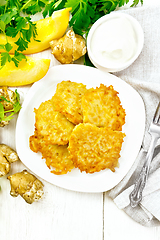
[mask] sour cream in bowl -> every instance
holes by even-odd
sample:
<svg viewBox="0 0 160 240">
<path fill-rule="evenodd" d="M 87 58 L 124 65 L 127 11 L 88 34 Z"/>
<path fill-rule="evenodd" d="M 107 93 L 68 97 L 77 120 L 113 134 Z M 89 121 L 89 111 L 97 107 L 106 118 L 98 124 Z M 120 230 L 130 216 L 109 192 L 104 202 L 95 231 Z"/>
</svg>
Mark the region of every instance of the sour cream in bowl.
<svg viewBox="0 0 160 240">
<path fill-rule="evenodd" d="M 116 12 L 111 13 L 106 15 L 102 17 L 94 23 L 89 32 L 87 39 L 87 48 L 89 57 L 92 63 L 98 68 L 105 71 L 110 72 L 115 72 L 120 71 L 130 66 L 138 57 L 142 50 L 144 42 L 144 35 L 143 30 L 141 26 L 137 20 L 128 14 Z"/>
</svg>

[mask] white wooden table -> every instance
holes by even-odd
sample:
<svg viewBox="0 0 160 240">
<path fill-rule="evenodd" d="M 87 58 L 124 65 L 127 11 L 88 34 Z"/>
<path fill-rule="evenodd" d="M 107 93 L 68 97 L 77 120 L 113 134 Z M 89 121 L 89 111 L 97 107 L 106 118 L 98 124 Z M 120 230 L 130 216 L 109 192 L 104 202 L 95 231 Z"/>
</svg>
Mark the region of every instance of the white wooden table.
<svg viewBox="0 0 160 240">
<path fill-rule="evenodd" d="M 160 240 L 160 227 L 152 228 L 147 228 L 140 225 L 128 217 L 123 211 L 118 209 L 109 197 L 107 192 L 103 193 L 82 193 L 70 191 L 60 188 L 42 180 L 44 184 L 44 191 L 45 193 L 43 199 L 31 205 L 27 204 L 21 197 L 14 198 L 10 196 L 10 184 L 6 176 L 0 179 L 0 184 L 2 188 L 0 192 L 0 239 L 7 240 L 89 240 L 116 240 L 120 238 L 127 240 L 143 239 L 148 240 Z M 0 143 L 5 143 L 15 149 L 15 137 L 16 117 L 11 122 L 9 126 L 0 129 Z M 26 168 L 20 161 L 13 164 L 10 175 Z M 144 5 L 151 5 L 159 3 L 159 0 L 144 0 Z M 29 88 L 25 88 L 26 91 Z"/>
</svg>

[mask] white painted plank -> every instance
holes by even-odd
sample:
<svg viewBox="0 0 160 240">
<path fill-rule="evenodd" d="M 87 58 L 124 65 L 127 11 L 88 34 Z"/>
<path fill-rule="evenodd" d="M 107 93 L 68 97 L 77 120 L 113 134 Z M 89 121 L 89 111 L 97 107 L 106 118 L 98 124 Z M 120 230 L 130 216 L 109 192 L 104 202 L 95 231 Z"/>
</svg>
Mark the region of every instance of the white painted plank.
<svg viewBox="0 0 160 240">
<path fill-rule="evenodd" d="M 159 240 L 160 238 L 160 229 L 159 227 L 155 227 L 151 228 L 145 227 L 134 221 L 122 210 L 118 209 L 117 207 L 112 200 L 108 197 L 108 193 L 105 194 L 104 205 L 104 240 L 116 240 L 120 238 L 124 240 L 133 240 L 137 239 L 137 240 L 141 239 L 150 240 Z"/>
<path fill-rule="evenodd" d="M 7 176 L 0 178 L 0 184 L 2 188 L 0 192 L 0 239 L 11 240 L 11 239 L 18 240 L 22 239 L 25 240 L 52 240 L 50 239 L 61 240 L 65 239 L 68 240 L 102 240 L 103 232 L 103 194 L 100 193 L 96 194 L 81 193 L 69 191 L 55 186 L 40 179 L 44 184 L 44 195 L 43 199 L 30 205 L 25 202 L 20 196 L 14 198 L 10 196 L 10 184 L 8 179 L 7 181 Z M 0 143 L 5 143 L 15 149 L 15 144 L 14 140 L 15 136 L 15 129 L 16 117 L 10 124 L 10 125 L 0 130 Z M 10 175 L 26 168 L 20 161 L 12 164 Z"/>
<path fill-rule="evenodd" d="M 0 233 L 1 239 L 11 240 L 12 239 L 17 240 L 21 239 L 26 240 L 33 240 L 37 239 L 42 240 L 48 240 L 52 239 L 61 240 L 65 239 L 70 240 L 97 240 L 101 240 L 103 232 L 103 201 L 102 194 L 95 194 L 81 193 L 65 190 L 50 184 L 42 180 L 45 186 L 44 188 L 45 194 L 43 199 L 38 202 L 28 205 L 19 195 L 16 199 L 9 195 L 10 187 L 9 181 L 4 176 L 1 180 L 2 190 L 0 193 Z"/>
</svg>

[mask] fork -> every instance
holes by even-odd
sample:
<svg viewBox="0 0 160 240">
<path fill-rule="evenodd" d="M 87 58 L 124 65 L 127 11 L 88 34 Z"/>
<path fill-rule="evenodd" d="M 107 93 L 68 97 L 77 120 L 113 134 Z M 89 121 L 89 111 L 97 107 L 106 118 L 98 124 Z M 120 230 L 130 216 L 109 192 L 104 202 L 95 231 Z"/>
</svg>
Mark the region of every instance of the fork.
<svg viewBox="0 0 160 240">
<path fill-rule="evenodd" d="M 149 172 L 150 164 L 152 160 L 155 147 L 156 144 L 158 139 L 160 138 L 160 101 L 159 103 L 154 116 L 150 126 L 149 129 L 149 133 L 150 133 L 152 138 L 150 146 L 148 152 L 146 156 L 146 159 L 139 176 L 136 181 L 134 185 L 134 189 L 133 190 L 129 196 L 130 200 L 130 204 L 133 208 L 135 207 L 141 202 L 142 198 L 142 194 L 144 187 L 145 187 Z"/>
</svg>

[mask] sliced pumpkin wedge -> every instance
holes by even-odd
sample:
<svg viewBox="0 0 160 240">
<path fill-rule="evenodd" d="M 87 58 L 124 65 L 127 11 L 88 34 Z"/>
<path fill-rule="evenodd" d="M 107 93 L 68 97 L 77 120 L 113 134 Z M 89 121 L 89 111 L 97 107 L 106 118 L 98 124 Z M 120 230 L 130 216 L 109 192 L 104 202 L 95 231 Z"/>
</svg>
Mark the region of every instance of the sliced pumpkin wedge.
<svg viewBox="0 0 160 240">
<path fill-rule="evenodd" d="M 36 23 L 37 30 L 37 34 L 36 39 L 40 41 L 41 42 L 38 42 L 33 39 L 30 40 L 32 41 L 28 44 L 28 48 L 21 53 L 26 54 L 31 54 L 39 52 L 44 50 L 50 47 L 49 42 L 54 39 L 58 39 L 62 37 L 65 33 L 68 26 L 69 21 L 69 17 L 71 8 L 67 8 L 57 11 L 55 11 L 52 16 L 47 18 L 36 21 L 33 23 Z M 18 40 L 18 36 L 14 37 L 16 38 L 7 37 L 8 41 L 13 47 L 11 51 L 10 50 L 11 55 L 17 49 L 17 45 L 14 43 Z M 2 44 L 6 44 L 6 37 L 2 32 L 0 35 L 0 43 Z M 5 50 L 0 50 L 2 52 Z"/>
<path fill-rule="evenodd" d="M 27 58 L 27 62 L 26 60 L 23 60 L 20 62 L 18 67 L 17 68 L 13 62 L 7 62 L 4 67 L 0 69 L 0 86 L 21 86 L 30 84 L 39 80 L 45 76 L 49 68 L 50 64 L 50 59 L 44 59 L 32 57 L 25 57 Z"/>
</svg>

